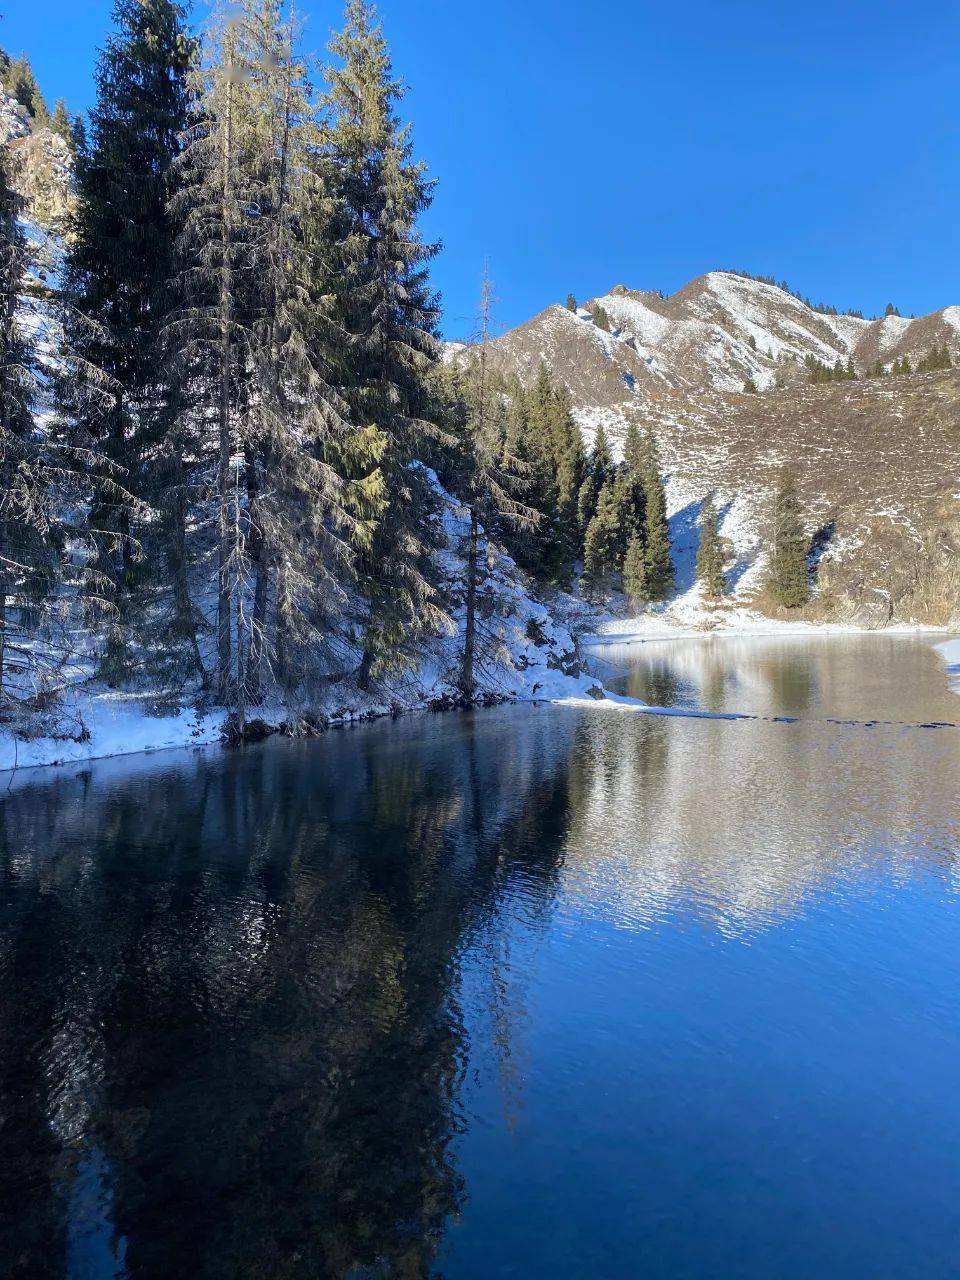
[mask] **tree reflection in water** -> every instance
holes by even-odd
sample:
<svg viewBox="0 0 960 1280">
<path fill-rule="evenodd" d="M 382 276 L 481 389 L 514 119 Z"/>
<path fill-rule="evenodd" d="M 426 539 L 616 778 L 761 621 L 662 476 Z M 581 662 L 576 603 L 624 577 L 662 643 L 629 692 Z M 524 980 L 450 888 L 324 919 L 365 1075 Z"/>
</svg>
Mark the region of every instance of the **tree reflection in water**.
<svg viewBox="0 0 960 1280">
<path fill-rule="evenodd" d="M 566 832 L 563 722 L 525 713 L 523 733 L 504 734 L 498 721 L 457 717 L 233 754 L 171 759 L 129 778 L 109 765 L 16 792 L 3 803 L 0 1200 L 5 1205 L 0 1274 L 14 1276 L 96 1275 L 255 1277 L 427 1274 L 444 1223 L 460 1206 L 464 1192 L 448 1151 L 461 1123 L 456 1095 L 466 1049 L 457 991 L 460 948 L 474 931 L 496 932 L 501 895 L 515 874 L 527 877 L 548 911 Z"/>
<path fill-rule="evenodd" d="M 783 1234 L 801 1221 L 826 1258 L 839 1246 L 821 1203 L 840 1204 L 865 1266 L 939 1248 L 925 1224 L 928 1202 L 950 1227 L 956 1205 L 939 1170 L 958 1129 L 940 1082 L 954 1067 L 941 1023 L 954 1003 L 950 964 L 959 826 L 960 731 L 831 724 L 885 698 L 891 719 L 948 718 L 952 699 L 930 646 L 873 642 L 794 650 L 792 674 L 782 647 L 676 649 L 672 672 L 661 649 L 662 684 L 713 699 L 749 699 L 759 715 L 809 704 L 799 723 L 654 718 L 611 707 L 514 709 L 419 719 L 244 750 L 106 762 L 73 773 L 21 775 L 0 808 L 0 1276 L 234 1280 L 490 1274 L 632 1274 L 647 1249 L 663 1266 L 651 1274 L 811 1274 L 783 1271 Z M 899 1168 L 886 1099 L 905 1080 L 912 1085 L 915 1202 L 896 1218 L 882 1211 Z M 848 1160 L 849 1136 L 818 1107 L 823 1087 L 863 1120 L 860 1164 Z M 741 1269 L 745 1231 L 755 1252 Z"/>
</svg>

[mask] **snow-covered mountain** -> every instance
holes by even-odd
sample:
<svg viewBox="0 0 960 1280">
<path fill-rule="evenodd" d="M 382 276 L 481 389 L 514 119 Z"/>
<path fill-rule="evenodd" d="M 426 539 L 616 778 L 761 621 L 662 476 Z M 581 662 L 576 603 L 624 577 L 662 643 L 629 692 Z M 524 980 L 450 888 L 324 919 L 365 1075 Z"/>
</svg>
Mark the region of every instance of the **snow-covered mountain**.
<svg viewBox="0 0 960 1280">
<path fill-rule="evenodd" d="M 581 407 L 644 403 L 666 388 L 688 391 L 743 391 L 751 382 L 760 392 L 804 378 L 807 357 L 832 366 L 851 361 L 859 374 L 869 371 L 879 360 L 887 367 L 906 356 L 914 367 L 934 348 L 945 346 L 960 362 L 960 306 L 950 306 L 916 320 L 891 315 L 875 320 L 818 311 L 781 287 L 730 272 L 716 271 L 697 278 L 669 297 L 618 286 L 575 312 L 553 305 L 493 343 L 495 358 L 517 369 L 523 378 L 533 377 L 541 357 L 565 380 Z M 609 315 L 612 330 L 609 334 L 595 324 L 592 311 L 598 305 Z"/>
<path fill-rule="evenodd" d="M 670 297 L 618 286 L 575 312 L 554 305 L 491 343 L 491 361 L 531 384 L 542 361 L 569 390 L 587 442 L 602 421 L 615 448 L 631 418 L 656 435 L 666 471 L 680 589 L 692 587 L 699 507 L 707 493 L 714 494 L 738 560 L 730 581 L 743 597 L 762 581 L 765 518 L 780 469 L 789 462 L 797 474 L 812 534 L 819 534 L 820 598 L 825 616 L 880 621 L 948 621 L 960 604 L 956 549 L 960 544 L 960 371 L 867 377 L 880 361 L 886 371 L 906 357 L 914 370 L 932 350 L 946 348 L 960 370 L 960 307 L 951 306 L 915 320 L 893 315 L 873 320 L 818 311 L 781 287 L 721 270 L 699 277 Z M 806 362 L 810 357 L 824 365 L 854 367 L 858 380 L 812 386 Z M 599 305 L 609 318 L 610 332 L 596 323 L 592 310 Z"/>
</svg>

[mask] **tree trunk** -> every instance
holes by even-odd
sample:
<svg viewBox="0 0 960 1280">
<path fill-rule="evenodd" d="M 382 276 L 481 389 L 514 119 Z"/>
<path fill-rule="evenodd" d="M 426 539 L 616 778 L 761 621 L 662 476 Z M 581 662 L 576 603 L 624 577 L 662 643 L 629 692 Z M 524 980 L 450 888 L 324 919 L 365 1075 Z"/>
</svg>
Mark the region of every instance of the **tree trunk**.
<svg viewBox="0 0 960 1280">
<path fill-rule="evenodd" d="M 122 612 L 124 598 L 130 590 L 132 576 L 133 554 L 130 513 L 127 503 L 123 501 L 120 506 L 117 529 L 119 540 L 119 571 L 115 576 L 118 613 Z M 124 408 L 122 392 L 118 392 L 115 399 L 112 416 L 113 460 L 129 474 L 131 469 L 128 465 L 126 434 L 124 428 Z"/>
<path fill-rule="evenodd" d="M 265 547 L 260 482 L 255 453 L 251 445 L 245 447 L 245 460 L 249 530 L 247 544 L 249 560 L 256 566 L 254 596 L 246 674 L 246 702 L 251 705 L 257 705 L 262 701 L 263 672 L 266 656 L 265 635 L 267 604 L 269 589 L 269 569 Z"/>
<path fill-rule="evenodd" d="M 290 677 L 290 662 L 289 641 L 291 628 L 289 602 L 287 596 L 287 579 L 285 566 L 282 557 L 277 571 L 276 606 L 275 669 L 278 683 L 285 685 Z"/>
<path fill-rule="evenodd" d="M 222 158 L 223 239 L 220 281 L 219 314 L 220 359 L 218 493 L 219 542 L 218 547 L 218 605 L 217 628 L 218 652 L 218 700 L 225 705 L 230 700 L 232 655 L 231 646 L 231 615 L 232 609 L 231 562 L 230 477 L 231 445 L 230 418 L 232 296 L 231 261 L 231 244 L 232 86 L 228 90 Z"/>
<path fill-rule="evenodd" d="M 375 659 L 373 650 L 369 647 L 366 647 L 363 652 L 360 665 L 357 674 L 357 686 L 363 692 L 369 692 L 371 685 L 372 668 Z"/>
<path fill-rule="evenodd" d="M 174 465 L 173 505 L 169 538 L 169 552 L 173 586 L 175 624 L 178 635 L 189 642 L 195 668 L 205 692 L 209 687 L 209 677 L 204 665 L 198 642 L 194 611 L 190 597 L 187 576 L 186 529 L 187 508 L 179 441 L 176 441 Z"/>
<path fill-rule="evenodd" d="M 466 612 L 464 646 L 461 677 L 461 692 L 465 700 L 472 701 L 475 689 L 474 665 L 475 661 L 476 603 L 477 597 L 478 561 L 478 546 L 479 536 L 477 516 L 475 508 L 471 506 L 466 583 Z"/>
</svg>

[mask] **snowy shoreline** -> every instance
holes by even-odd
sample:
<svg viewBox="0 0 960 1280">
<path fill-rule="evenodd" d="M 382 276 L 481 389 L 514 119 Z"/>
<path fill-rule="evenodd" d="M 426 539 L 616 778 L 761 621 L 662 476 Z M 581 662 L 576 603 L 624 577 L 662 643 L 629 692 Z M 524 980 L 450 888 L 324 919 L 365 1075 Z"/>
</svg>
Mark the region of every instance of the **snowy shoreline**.
<svg viewBox="0 0 960 1280">
<path fill-rule="evenodd" d="M 619 619 L 605 625 L 601 631 L 581 638 L 586 649 L 691 639 L 706 640 L 714 638 L 806 638 L 816 636 L 875 636 L 955 635 L 954 628 L 900 623 L 877 627 L 868 627 L 851 624 L 787 622 L 756 617 L 746 625 L 716 626 L 707 628 L 669 623 L 658 618 Z"/>
<path fill-rule="evenodd" d="M 178 750 L 226 745 L 224 731 L 228 715 L 222 708 L 204 712 L 186 708 L 174 715 L 149 715 L 142 695 L 99 691 L 74 705 L 90 735 L 83 741 L 55 738 L 19 739 L 0 733 L 0 775 Z M 703 628 L 677 622 L 658 614 L 606 620 L 598 632 L 581 637 L 581 649 L 588 655 L 598 650 L 680 640 L 886 636 L 942 635 L 952 637 L 935 646 L 944 664 L 951 688 L 960 695 L 960 640 L 951 629 L 902 624 L 871 628 L 846 624 L 784 622 L 736 612 L 723 625 Z M 442 681 L 420 679 L 388 701 L 365 698 L 354 691 L 335 707 L 298 708 L 275 704 L 257 708 L 249 718 L 263 721 L 271 735 L 293 735 L 290 726 L 308 719 L 314 724 L 313 735 L 380 719 L 457 709 L 451 687 Z M 623 709 L 663 711 L 609 691 L 598 674 L 570 675 L 538 664 L 526 670 L 504 670 L 510 677 L 501 687 L 486 689 L 487 705 L 609 706 Z"/>
</svg>

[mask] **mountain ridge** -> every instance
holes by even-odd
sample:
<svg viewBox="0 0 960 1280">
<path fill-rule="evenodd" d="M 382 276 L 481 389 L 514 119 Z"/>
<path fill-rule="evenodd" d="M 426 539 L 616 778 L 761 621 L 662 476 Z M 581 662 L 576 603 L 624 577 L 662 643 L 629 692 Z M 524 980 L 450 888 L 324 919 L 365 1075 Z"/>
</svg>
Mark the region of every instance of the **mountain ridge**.
<svg viewBox="0 0 960 1280">
<path fill-rule="evenodd" d="M 787 463 L 796 472 L 815 554 L 816 616 L 878 625 L 892 621 L 946 623 L 960 614 L 955 548 L 960 534 L 960 483 L 952 460 L 960 454 L 960 371 L 900 373 L 904 359 L 915 369 L 932 351 L 946 349 L 954 365 L 960 367 L 960 307 L 948 306 L 916 319 L 890 314 L 874 320 L 819 311 L 781 287 L 728 271 L 700 275 L 669 297 L 618 286 L 574 311 L 554 304 L 489 344 L 491 367 L 530 386 L 542 362 L 568 390 L 587 445 L 602 423 L 616 454 L 630 420 L 653 433 L 661 452 L 680 592 L 697 604 L 693 570 L 700 503 L 709 494 L 715 498 L 736 560 L 727 577 L 735 596 L 752 598 L 762 591 L 766 551 L 765 523 L 780 471 Z M 855 378 L 825 385 L 812 384 L 809 361 L 854 372 Z M 598 306 L 609 320 L 610 333 L 593 316 Z M 470 359 L 469 347 L 451 353 L 455 360 Z M 868 376 L 881 362 L 887 376 Z"/>
</svg>

